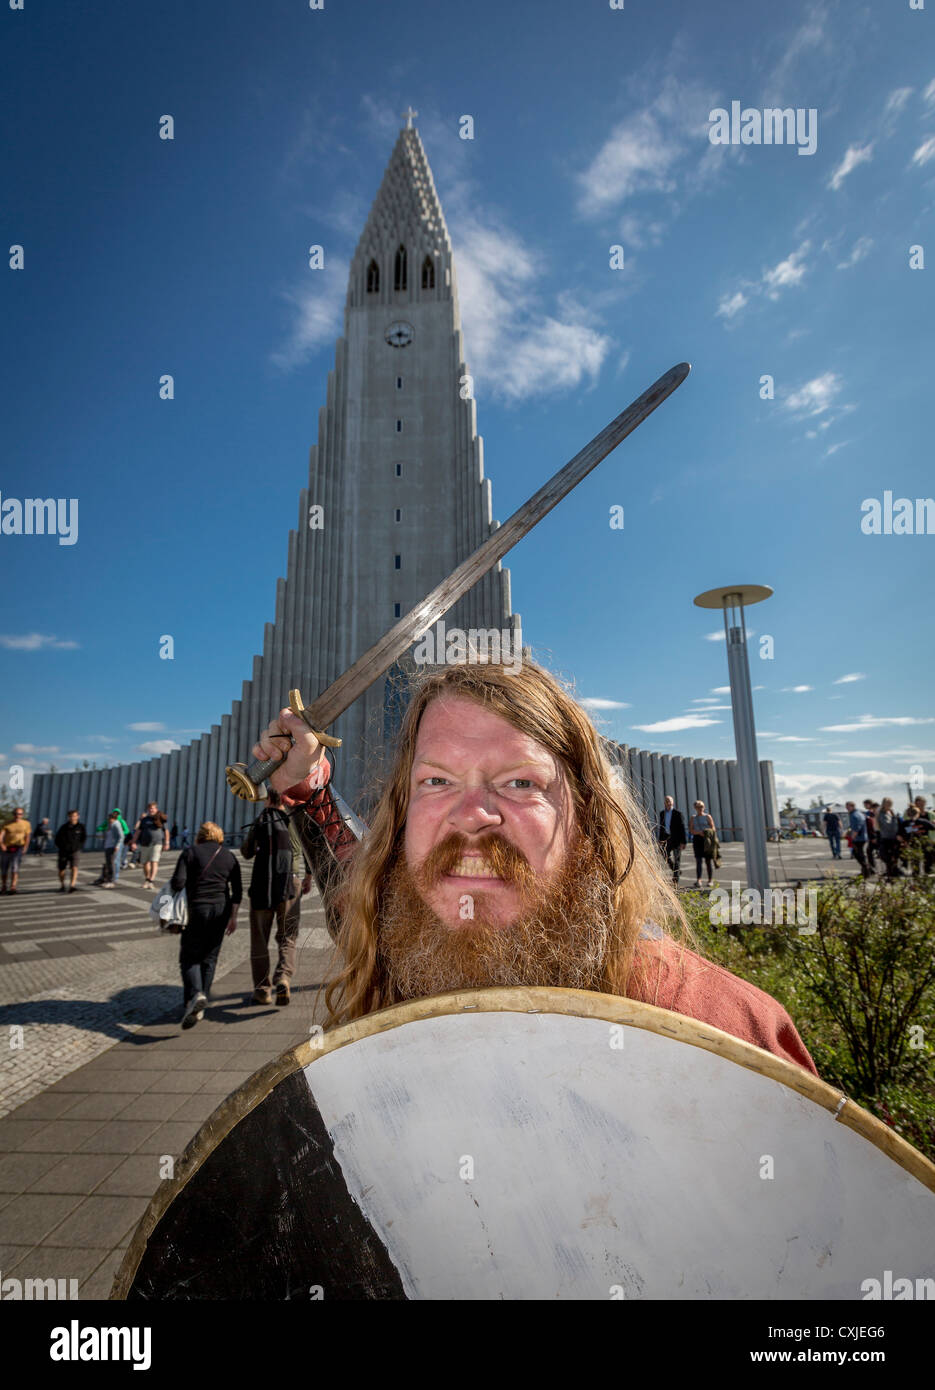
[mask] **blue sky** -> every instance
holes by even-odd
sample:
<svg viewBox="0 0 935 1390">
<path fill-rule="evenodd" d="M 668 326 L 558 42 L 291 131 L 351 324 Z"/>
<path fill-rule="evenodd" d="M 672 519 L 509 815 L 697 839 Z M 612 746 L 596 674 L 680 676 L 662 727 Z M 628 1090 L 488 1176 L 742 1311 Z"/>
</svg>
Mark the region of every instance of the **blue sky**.
<svg viewBox="0 0 935 1390">
<path fill-rule="evenodd" d="M 0 578 L 7 601 L 0 625 L 0 773 L 130 760 L 186 742 L 231 708 L 270 619 L 341 323 L 347 268 L 408 103 L 413 104 L 454 244 L 465 337 L 497 517 L 503 519 L 664 370 L 686 358 L 694 371 L 676 395 L 510 554 L 514 604 L 535 653 L 574 682 L 609 736 L 647 748 L 715 758 L 734 754 L 720 617 L 692 607 L 696 592 L 735 581 L 770 584 L 776 595 L 749 615 L 760 756 L 774 758 L 780 795 L 903 794 L 912 766 L 933 784 L 932 535 L 865 535 L 863 500 L 932 495 L 935 148 L 935 9 L 854 4 L 602 3 L 337 4 L 312 12 L 298 2 L 131 5 L 104 2 L 91 7 L 50 3 L 1 14 L 7 157 L 1 215 L 6 246 L 23 245 L 25 269 L 3 275 L 2 498 L 78 497 L 78 543 L 0 532 Z M 742 105 L 817 111 L 817 147 L 711 144 L 710 110 Z M 325 270 L 308 270 L 306 247 L 324 245 Z M 176 400 L 158 400 L 158 377 L 174 374 Z M 175 140 L 157 138 L 162 114 L 174 115 Z M 159 660 L 159 637 L 174 636 L 175 660 Z M 458 138 L 462 115 L 474 117 L 474 140 Z M 910 269 L 911 247 L 922 245 L 926 268 Z M 624 247 L 624 269 L 610 269 L 611 246 Z M 624 530 L 609 527 L 613 505 L 624 506 Z M 773 637 L 773 659 L 759 659 L 762 636 Z M 774 378 L 774 399 L 761 399 L 762 376 Z"/>
</svg>

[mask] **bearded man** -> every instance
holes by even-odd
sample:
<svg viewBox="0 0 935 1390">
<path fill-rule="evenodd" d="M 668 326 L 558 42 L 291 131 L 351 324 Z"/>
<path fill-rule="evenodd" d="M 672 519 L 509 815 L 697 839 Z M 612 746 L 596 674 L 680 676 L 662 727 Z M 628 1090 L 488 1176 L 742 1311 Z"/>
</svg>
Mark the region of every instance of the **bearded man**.
<svg viewBox="0 0 935 1390">
<path fill-rule="evenodd" d="M 532 985 L 582 989 L 621 995 L 695 1017 L 815 1073 L 815 1066 L 786 1011 L 768 995 L 690 950 L 685 917 L 644 819 L 627 788 L 614 781 L 599 735 L 585 713 L 547 671 L 526 661 L 520 669 L 492 663 L 451 666 L 423 675 L 407 708 L 392 769 L 363 842 L 354 841 L 333 805 L 325 750 L 299 717 L 284 709 L 262 734 L 252 754 L 263 759 L 288 754 L 270 779 L 305 839 L 318 833 L 307 821 L 325 827 L 343 871 L 329 896 L 340 921 L 338 941 L 344 964 L 325 992 L 330 1025 L 346 1022 L 405 1000 L 467 988 Z"/>
</svg>

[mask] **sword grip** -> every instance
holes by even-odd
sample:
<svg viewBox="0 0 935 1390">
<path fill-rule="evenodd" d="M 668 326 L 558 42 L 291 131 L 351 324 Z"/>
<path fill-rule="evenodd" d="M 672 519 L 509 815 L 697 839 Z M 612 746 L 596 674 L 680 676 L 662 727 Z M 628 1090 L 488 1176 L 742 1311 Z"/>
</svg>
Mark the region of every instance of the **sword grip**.
<svg viewBox="0 0 935 1390">
<path fill-rule="evenodd" d="M 266 760 L 255 760 L 248 765 L 239 763 L 226 767 L 226 778 L 231 791 L 242 799 L 249 801 L 265 800 L 263 785 L 270 775 L 288 756 L 288 751 Z M 305 709 L 299 690 L 294 688 L 290 692 L 289 701 L 292 712 L 302 718 L 308 727 L 312 727 L 309 712 Z M 312 728 L 319 743 L 326 747 L 336 748 L 341 746 L 341 739 Z"/>
</svg>

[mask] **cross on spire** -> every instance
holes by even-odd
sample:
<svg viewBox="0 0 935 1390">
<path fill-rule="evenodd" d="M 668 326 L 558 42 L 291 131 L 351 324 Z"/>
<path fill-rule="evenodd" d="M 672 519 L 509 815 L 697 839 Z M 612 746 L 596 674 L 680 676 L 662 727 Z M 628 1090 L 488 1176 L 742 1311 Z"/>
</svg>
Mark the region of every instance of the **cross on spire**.
<svg viewBox="0 0 935 1390">
<path fill-rule="evenodd" d="M 418 112 L 412 109 L 410 105 L 405 112 L 400 114 L 406 119 L 406 129 L 412 129 L 412 119 L 418 116 Z"/>
</svg>

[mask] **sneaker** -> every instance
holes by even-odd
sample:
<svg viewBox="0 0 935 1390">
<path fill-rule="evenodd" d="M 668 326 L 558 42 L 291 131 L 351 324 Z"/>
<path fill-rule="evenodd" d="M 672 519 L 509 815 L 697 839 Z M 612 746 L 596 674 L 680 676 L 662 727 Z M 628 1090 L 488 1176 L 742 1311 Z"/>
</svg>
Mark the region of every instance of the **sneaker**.
<svg viewBox="0 0 935 1390">
<path fill-rule="evenodd" d="M 257 988 L 254 992 L 252 997 L 255 1004 L 264 1005 L 268 1005 L 272 1002 L 272 998 L 270 990 L 266 988 Z"/>
<path fill-rule="evenodd" d="M 62 884 L 59 891 L 64 894 L 67 890 L 64 884 Z"/>
<path fill-rule="evenodd" d="M 103 889 L 114 889 L 115 885 L 113 882 L 107 882 L 101 885 Z"/>
<path fill-rule="evenodd" d="M 68 891 L 69 893 L 73 893 L 77 891 L 77 885 L 73 885 L 69 887 Z"/>
<path fill-rule="evenodd" d="M 191 998 L 186 1008 L 181 1023 L 182 1029 L 188 1029 L 192 1027 L 202 1018 L 207 1001 L 205 994 L 200 992 Z"/>
<path fill-rule="evenodd" d="M 290 988 L 287 982 L 280 982 L 276 988 L 276 1002 L 277 1006 L 287 1006 L 290 1002 Z"/>
</svg>

